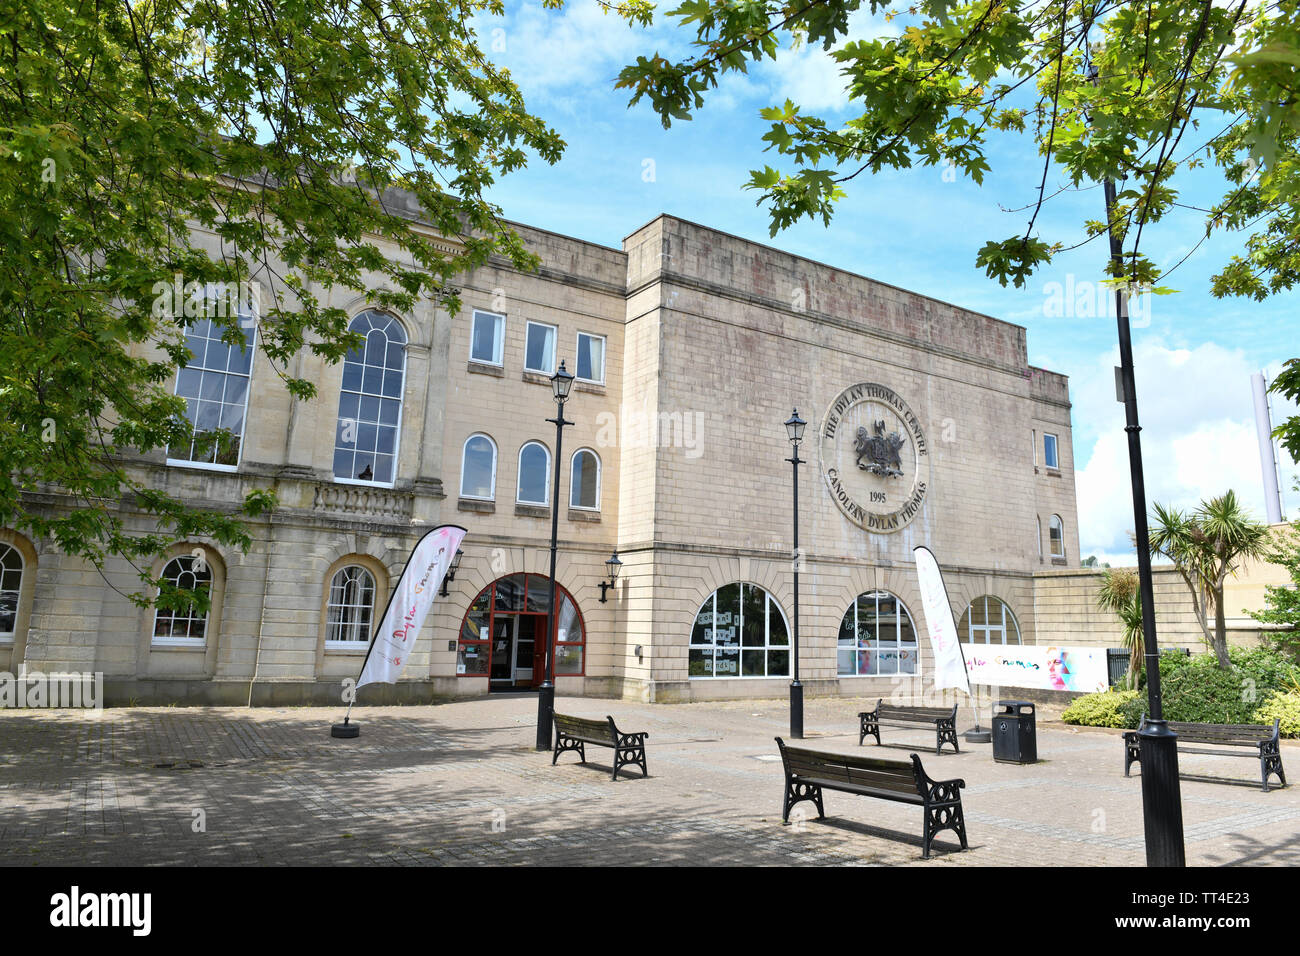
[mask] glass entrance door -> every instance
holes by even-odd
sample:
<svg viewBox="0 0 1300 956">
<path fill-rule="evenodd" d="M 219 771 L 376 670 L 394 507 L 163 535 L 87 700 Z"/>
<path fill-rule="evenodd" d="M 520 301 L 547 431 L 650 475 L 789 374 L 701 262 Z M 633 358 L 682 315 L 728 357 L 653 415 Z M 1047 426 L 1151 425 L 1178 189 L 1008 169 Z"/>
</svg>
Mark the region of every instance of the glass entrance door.
<svg viewBox="0 0 1300 956">
<path fill-rule="evenodd" d="M 534 681 L 534 674 L 538 669 L 534 667 L 534 660 L 536 644 L 535 636 L 544 633 L 546 618 L 533 615 L 519 615 L 514 618 L 515 623 L 514 668 L 513 677 L 515 686 L 532 686 L 541 681 Z"/>
</svg>

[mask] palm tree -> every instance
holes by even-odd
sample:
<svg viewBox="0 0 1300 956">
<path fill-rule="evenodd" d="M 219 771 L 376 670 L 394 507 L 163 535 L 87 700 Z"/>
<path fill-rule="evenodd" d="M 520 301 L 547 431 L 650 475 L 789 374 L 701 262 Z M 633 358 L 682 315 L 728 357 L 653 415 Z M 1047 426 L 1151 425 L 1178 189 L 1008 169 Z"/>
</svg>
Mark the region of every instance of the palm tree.
<svg viewBox="0 0 1300 956">
<path fill-rule="evenodd" d="M 1144 639 L 1142 627 L 1142 606 L 1138 575 L 1130 569 L 1107 569 L 1103 574 L 1102 582 L 1098 589 L 1096 600 L 1099 607 L 1116 613 L 1123 628 L 1122 640 L 1130 655 L 1128 670 L 1123 685 L 1136 690 L 1141 676 L 1144 651 Z"/>
<path fill-rule="evenodd" d="M 1191 593 L 1198 621 L 1222 668 L 1229 668 L 1223 593 L 1226 578 L 1237 571 L 1243 558 L 1262 558 L 1268 552 L 1270 539 L 1268 526 L 1255 520 L 1241 505 L 1230 489 L 1224 495 L 1202 502 L 1195 511 L 1187 513 L 1155 503 L 1150 538 L 1150 553 L 1170 558 Z M 1214 606 L 1214 631 L 1210 631 L 1207 610 L 1201 599 L 1203 594 Z"/>
</svg>

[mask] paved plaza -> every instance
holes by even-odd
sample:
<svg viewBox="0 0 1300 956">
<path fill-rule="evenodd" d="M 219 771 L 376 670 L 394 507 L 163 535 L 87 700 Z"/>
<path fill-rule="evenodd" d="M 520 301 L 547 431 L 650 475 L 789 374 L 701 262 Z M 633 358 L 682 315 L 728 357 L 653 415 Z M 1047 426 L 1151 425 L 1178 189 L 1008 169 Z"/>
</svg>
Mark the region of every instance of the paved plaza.
<svg viewBox="0 0 1300 956">
<path fill-rule="evenodd" d="M 987 745 L 962 745 L 962 754 L 933 755 L 933 731 L 884 728 L 885 747 L 857 746 L 856 714 L 867 701 L 810 699 L 806 705 L 807 746 L 903 758 L 916 751 L 934 779 L 960 777 L 971 850 L 959 853 L 951 832 L 939 835 L 932 860 L 921 860 L 921 810 L 914 807 L 827 791 L 826 819 L 780 824 L 783 773 L 773 737 L 789 731 L 785 700 L 669 705 L 561 698 L 556 709 L 585 716 L 612 714 L 623 731 L 648 731 L 648 780 L 633 769 L 610 781 L 611 751 L 588 747 L 588 766 L 565 753 L 557 766 L 533 748 L 536 697 L 519 695 L 419 707 L 358 708 L 360 739 L 332 740 L 328 729 L 343 713 L 335 708 L 126 708 L 101 711 L 17 711 L 0 712 L 0 865 L 465 865 L 548 864 L 607 865 L 1140 865 L 1144 864 L 1139 772 L 1125 780 L 1120 732 L 1061 725 L 1050 707 L 1039 711 L 1039 763 L 1028 766 L 996 764 Z M 1254 759 L 1181 756 L 1188 864 L 1197 865 L 1300 865 L 1300 789 L 1260 792 Z M 1300 745 L 1285 741 L 1282 756 L 1293 778 L 1300 772 Z"/>
</svg>

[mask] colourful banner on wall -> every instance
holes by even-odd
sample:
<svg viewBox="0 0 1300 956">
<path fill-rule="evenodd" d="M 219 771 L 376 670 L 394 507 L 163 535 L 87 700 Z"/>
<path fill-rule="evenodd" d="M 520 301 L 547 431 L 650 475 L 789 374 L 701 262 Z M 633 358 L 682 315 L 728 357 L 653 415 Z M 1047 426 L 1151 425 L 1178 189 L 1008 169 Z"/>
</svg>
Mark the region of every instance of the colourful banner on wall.
<svg viewBox="0 0 1300 956">
<path fill-rule="evenodd" d="M 375 682 L 395 683 L 399 678 L 458 547 L 466 534 L 466 529 L 456 525 L 443 525 L 426 533 L 415 546 L 374 635 L 356 687 Z"/>
<path fill-rule="evenodd" d="M 971 682 L 982 685 L 1085 692 L 1105 691 L 1109 686 L 1105 648 L 1064 647 L 1047 645 L 1002 646 L 998 645 L 966 644 L 962 646 Z"/>
<path fill-rule="evenodd" d="M 913 548 L 927 628 L 935 659 L 935 689 L 951 687 L 970 693 L 969 677 L 940 569 L 934 556 L 924 545 Z"/>
</svg>

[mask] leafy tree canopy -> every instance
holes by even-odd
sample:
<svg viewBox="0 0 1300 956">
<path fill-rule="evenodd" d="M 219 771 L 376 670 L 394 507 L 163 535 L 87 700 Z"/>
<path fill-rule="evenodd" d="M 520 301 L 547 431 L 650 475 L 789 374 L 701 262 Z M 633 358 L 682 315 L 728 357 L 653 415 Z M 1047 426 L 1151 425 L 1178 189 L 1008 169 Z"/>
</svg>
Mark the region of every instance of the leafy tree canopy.
<svg viewBox="0 0 1300 956">
<path fill-rule="evenodd" d="M 11 0 L 0 7 L 0 524 L 17 528 L 100 565 L 111 555 L 148 559 L 176 540 L 201 535 L 246 549 L 250 540 L 241 520 L 274 505 L 266 491 L 251 492 L 237 515 L 202 510 L 146 484 L 130 465 L 133 455 L 191 440 L 184 402 L 171 394 L 175 368 L 192 360 L 184 336 L 198 319 L 158 286 L 181 282 L 189 290 L 258 288 L 257 345 L 297 398 L 313 397 L 314 383 L 294 376 L 292 360 L 303 348 L 335 361 L 357 344 L 342 310 L 327 304 L 331 288 L 366 290 L 377 304 L 402 309 L 434 296 L 455 310 L 454 277 L 496 253 L 525 270 L 536 262 L 482 194 L 498 177 L 524 165 L 527 151 L 554 163 L 565 146 L 556 133 L 528 112 L 510 77 L 487 60 L 469 23 L 477 12 L 501 13 L 500 0 L 384 0 L 256 3 L 246 0 Z M 437 233 L 460 240 L 454 252 L 391 203 L 395 187 L 413 193 Z M 117 511 L 124 496 L 158 520 L 156 533 L 134 534 Z M 231 344 L 245 340 L 238 313 L 217 318 Z M 192 242 L 193 227 L 215 235 L 221 252 L 212 255 Z M 75 507 L 50 507 L 43 491 L 71 495 Z M 363 278 L 368 272 L 382 276 L 378 289 Z M 380 240 L 400 251 L 385 256 Z"/>
<path fill-rule="evenodd" d="M 1240 232 L 1244 245 L 1211 278 L 1214 295 L 1259 298 L 1294 287 L 1300 275 L 1300 160 L 1296 150 L 1300 115 L 1300 0 L 1216 2 L 1209 0 L 918 0 L 899 7 L 882 0 L 683 0 L 666 14 L 694 36 L 692 54 L 684 59 L 642 55 L 622 70 L 616 85 L 652 107 L 666 127 L 692 117 L 726 73 L 744 73 L 762 60 L 780 61 L 783 45 L 818 44 L 838 62 L 854 116 L 834 124 L 790 100 L 761 111 L 771 125 L 762 139 L 775 164 L 752 170 L 747 185 L 769 211 L 771 235 L 805 217 L 828 223 L 854 179 L 884 170 L 947 164 L 981 184 L 990 168 L 989 147 L 995 135 L 1030 137 L 1042 159 L 1040 168 L 1024 171 L 1034 190 L 1023 229 L 1009 236 L 990 236 L 977 253 L 976 265 L 1002 284 L 1019 286 L 1057 255 L 1114 230 L 1124 254 L 1120 263 L 1098 250 L 1111 280 L 1131 290 L 1169 292 L 1162 282 L 1181 262 L 1163 271 L 1144 254 L 1143 237 L 1174 211 L 1198 218 L 1204 239 L 1219 230 Z M 1109 179 L 1118 185 L 1112 223 L 1099 211 L 1069 234 L 1044 234 L 1038 223 L 1043 204 L 1061 192 Z M 1222 172 L 1223 195 L 1207 208 L 1180 202 L 1178 172 L 1213 165 Z M 852 36 L 849 16 L 861 11 L 881 15 L 902 29 L 897 37 Z M 1300 365 L 1292 361 L 1273 390 L 1300 399 Z M 1300 418 L 1291 418 L 1277 432 L 1293 455 L 1300 455 Z M 1057 189 L 1053 169 L 1066 183 Z"/>
</svg>

